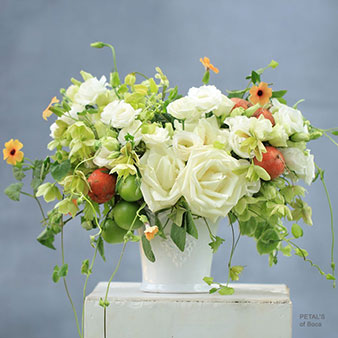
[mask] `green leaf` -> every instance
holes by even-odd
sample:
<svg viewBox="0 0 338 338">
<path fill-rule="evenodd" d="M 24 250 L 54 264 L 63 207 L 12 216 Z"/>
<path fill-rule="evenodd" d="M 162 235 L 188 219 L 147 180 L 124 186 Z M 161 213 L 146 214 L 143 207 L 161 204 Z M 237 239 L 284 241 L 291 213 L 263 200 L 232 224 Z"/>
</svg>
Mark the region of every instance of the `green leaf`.
<svg viewBox="0 0 338 338">
<path fill-rule="evenodd" d="M 87 259 L 83 261 L 81 267 L 81 274 L 87 275 L 90 274 L 89 264 L 89 260 Z"/>
<path fill-rule="evenodd" d="M 225 240 L 222 238 L 218 236 L 216 236 L 213 240 L 213 241 L 209 243 L 209 245 L 211 248 L 213 253 L 217 252 L 217 251 L 220 246 Z"/>
<path fill-rule="evenodd" d="M 336 280 L 336 278 L 331 274 L 327 274 L 326 277 L 328 280 Z"/>
<path fill-rule="evenodd" d="M 283 254 L 284 256 L 291 257 L 292 253 L 292 246 L 289 244 L 284 247 L 281 247 L 280 250 Z"/>
<path fill-rule="evenodd" d="M 221 295 L 230 295 L 234 294 L 234 289 L 230 287 L 226 286 L 222 286 L 219 290 L 218 293 Z"/>
<path fill-rule="evenodd" d="M 164 232 L 163 231 L 163 226 L 158 216 L 158 213 L 155 213 L 155 225 L 158 227 L 159 231 L 159 236 L 160 236 L 165 239 L 167 238 Z"/>
<path fill-rule="evenodd" d="M 260 255 L 261 254 L 268 254 L 270 253 L 277 248 L 279 241 L 280 243 L 279 235 L 276 230 L 269 228 L 271 229 L 268 229 L 262 234 L 257 242 L 257 249 Z"/>
<path fill-rule="evenodd" d="M 106 261 L 104 249 L 104 243 L 102 238 L 101 236 L 97 239 L 96 243 L 98 250 L 98 251 L 101 256 L 104 262 L 105 261 Z"/>
<path fill-rule="evenodd" d="M 51 229 L 47 228 L 46 228 L 38 235 L 37 240 L 39 243 L 51 249 L 56 250 L 56 249 L 53 244 L 54 242 L 54 237 L 55 239 L 54 233 Z"/>
<path fill-rule="evenodd" d="M 111 78 L 110 80 L 112 87 L 118 87 L 120 83 L 120 80 L 118 72 L 114 72 L 112 73 L 111 74 Z"/>
<path fill-rule="evenodd" d="M 275 98 L 282 98 L 287 92 L 287 90 L 280 90 L 278 91 L 273 91 L 272 94 L 272 96 L 270 97 Z"/>
<path fill-rule="evenodd" d="M 334 131 L 330 133 L 334 134 L 332 135 L 338 136 L 338 131 Z"/>
<path fill-rule="evenodd" d="M 184 227 L 180 227 L 178 226 L 174 223 L 172 223 L 171 231 L 170 236 L 173 241 L 179 249 L 183 252 L 185 247 L 186 239 L 186 230 Z"/>
<path fill-rule="evenodd" d="M 260 82 L 261 80 L 260 76 L 257 72 L 253 71 L 252 71 L 251 75 L 251 79 L 254 84 Z"/>
<path fill-rule="evenodd" d="M 54 268 L 53 272 L 52 277 L 53 282 L 56 283 L 60 280 L 59 271 L 60 270 L 58 266 L 56 265 Z"/>
<path fill-rule="evenodd" d="M 240 232 L 242 235 L 253 236 L 256 230 L 257 224 L 256 219 L 253 217 L 252 217 L 247 221 L 241 221 L 239 222 Z"/>
<path fill-rule="evenodd" d="M 305 259 L 308 255 L 308 254 L 307 250 L 299 248 L 297 248 L 296 247 L 295 252 L 296 255 L 301 257 Z"/>
<path fill-rule="evenodd" d="M 210 77 L 210 73 L 209 70 L 206 70 L 202 79 L 202 81 L 204 84 L 208 84 L 209 82 Z"/>
<path fill-rule="evenodd" d="M 35 160 L 33 163 L 33 170 L 32 177 L 31 186 L 35 193 L 40 185 L 42 184 L 46 177 L 50 169 L 50 159 L 48 156 L 44 161 L 40 160 Z"/>
<path fill-rule="evenodd" d="M 275 60 L 271 60 L 270 65 L 269 63 L 269 67 L 273 68 L 274 69 L 280 64 L 276 61 Z"/>
<path fill-rule="evenodd" d="M 13 166 L 13 175 L 16 180 L 20 181 L 26 176 L 22 167 Z"/>
<path fill-rule="evenodd" d="M 214 280 L 212 277 L 205 277 L 204 276 L 203 281 L 209 285 L 213 284 Z"/>
<path fill-rule="evenodd" d="M 66 277 L 68 273 L 68 264 L 63 264 L 65 265 L 62 265 L 59 272 L 59 276 L 62 277 Z"/>
<path fill-rule="evenodd" d="M 256 165 L 254 165 L 254 170 L 255 172 L 259 177 L 260 178 L 266 181 L 270 181 L 271 179 L 270 175 L 268 173 L 265 169 L 260 166 Z"/>
<path fill-rule="evenodd" d="M 244 94 L 249 90 L 247 89 L 243 89 L 245 90 L 233 90 L 235 91 L 226 90 L 228 94 L 228 98 L 238 97 L 239 98 L 243 98 Z"/>
<path fill-rule="evenodd" d="M 284 98 L 278 97 L 277 98 L 277 99 L 280 103 L 285 104 L 287 104 L 287 102 Z"/>
<path fill-rule="evenodd" d="M 148 241 L 144 234 L 143 234 L 141 238 L 142 245 L 143 251 L 145 255 L 148 259 L 149 261 L 154 262 L 155 262 L 156 259 L 151 247 L 150 241 Z"/>
<path fill-rule="evenodd" d="M 294 223 L 292 226 L 291 230 L 294 237 L 297 238 L 298 238 L 303 236 L 303 230 L 298 224 Z"/>
<path fill-rule="evenodd" d="M 212 288 L 209 290 L 209 294 L 212 294 L 218 291 L 220 289 L 216 288 Z"/>
<path fill-rule="evenodd" d="M 53 163 L 51 169 L 51 174 L 54 179 L 59 182 L 60 181 L 66 176 L 71 168 L 71 164 L 69 160 L 67 160 L 65 161 L 60 163 L 56 162 Z"/>
<path fill-rule="evenodd" d="M 196 227 L 192 216 L 191 211 L 186 211 L 184 216 L 182 217 L 185 217 L 186 230 L 188 234 L 189 234 L 196 239 L 198 239 L 198 231 Z"/>
<path fill-rule="evenodd" d="M 14 201 L 18 201 L 20 200 L 20 196 L 21 190 L 23 186 L 23 183 L 13 183 L 6 188 L 4 192 L 8 197 Z"/>
<path fill-rule="evenodd" d="M 234 281 L 235 281 L 239 280 L 239 276 L 242 271 L 243 271 L 244 267 L 245 266 L 241 266 L 239 265 L 237 266 L 233 266 L 231 267 L 229 272 L 230 276 L 230 278 Z"/>
</svg>

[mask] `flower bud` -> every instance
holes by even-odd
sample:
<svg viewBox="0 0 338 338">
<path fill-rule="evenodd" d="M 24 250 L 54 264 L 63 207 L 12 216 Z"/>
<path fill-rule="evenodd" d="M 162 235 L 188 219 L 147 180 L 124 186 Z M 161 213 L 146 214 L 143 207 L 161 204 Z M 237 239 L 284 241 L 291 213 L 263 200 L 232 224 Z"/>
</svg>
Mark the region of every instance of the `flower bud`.
<svg viewBox="0 0 338 338">
<path fill-rule="evenodd" d="M 300 132 L 296 132 L 298 133 L 295 133 L 290 137 L 291 141 L 296 142 L 301 142 L 305 141 L 306 142 L 310 140 L 310 137 L 308 133 Z"/>
</svg>

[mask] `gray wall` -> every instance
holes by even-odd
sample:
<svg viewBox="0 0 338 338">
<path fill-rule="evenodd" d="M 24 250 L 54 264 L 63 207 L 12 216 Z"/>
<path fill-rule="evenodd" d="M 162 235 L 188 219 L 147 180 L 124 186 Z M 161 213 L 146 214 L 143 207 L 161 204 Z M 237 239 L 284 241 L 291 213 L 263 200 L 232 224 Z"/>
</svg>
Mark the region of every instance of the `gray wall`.
<svg viewBox="0 0 338 338">
<path fill-rule="evenodd" d="M 289 90 L 287 98 L 291 104 L 302 98 L 307 99 L 300 107 L 315 126 L 326 128 L 338 125 L 336 102 L 338 66 L 337 52 L 338 2 L 334 0 L 269 1 L 265 0 L 212 1 L 188 0 L 158 1 L 154 0 L 100 1 L 72 0 L 0 0 L 0 145 L 11 138 L 18 138 L 23 142 L 26 157 L 43 157 L 49 154 L 45 146 L 49 140 L 49 123 L 42 120 L 41 113 L 51 97 L 58 93 L 59 88 L 67 86 L 69 77 L 78 77 L 81 68 L 98 75 L 109 73 L 112 62 L 109 50 L 96 50 L 89 47 L 90 42 L 100 40 L 114 44 L 117 50 L 119 71 L 124 75 L 135 70 L 152 75 L 155 66 L 160 65 L 174 84 L 178 84 L 181 92 L 185 93 L 190 86 L 199 84 L 202 72 L 199 57 L 206 55 L 221 69 L 218 77 L 212 75 L 212 80 L 221 90 L 245 86 L 244 77 L 250 71 L 268 64 L 272 58 L 280 61 L 280 68 L 267 71 L 265 80 L 276 82 L 276 88 Z M 51 274 L 54 264 L 60 263 L 60 254 L 40 246 L 34 239 L 40 230 L 39 213 L 33 201 L 24 197 L 19 205 L 0 194 L 1 235 L 0 240 L 0 338 L 76 337 L 72 313 L 61 284 L 53 285 Z M 294 309 L 293 320 L 295 338 L 335 337 L 338 329 L 337 314 L 337 290 L 299 257 L 281 258 L 277 267 L 268 268 L 267 257 L 258 256 L 253 240 L 242 239 L 233 263 L 247 265 L 240 281 L 248 283 L 286 283 L 290 288 Z M 310 258 L 329 271 L 330 237 L 328 209 L 322 185 L 317 181 L 310 189 L 306 199 L 313 207 L 314 227 L 305 227 L 305 238 L 299 241 L 310 253 Z M 70 265 L 70 282 L 76 305 L 80 307 L 83 278 L 79 273 L 80 262 L 92 255 L 87 233 L 75 222 L 68 225 L 66 231 L 66 260 Z M 325 170 L 334 206 L 338 203 L 337 180 L 338 149 L 327 140 L 323 139 L 310 145 L 317 161 Z M 140 281 L 141 275 L 137 244 L 130 244 L 121 268 L 116 277 L 116 281 Z M 108 263 L 104 264 L 98 259 L 94 276 L 89 283 L 90 291 L 98 281 L 108 279 L 121 247 L 113 247 L 108 250 Z M 224 222 L 221 233 L 228 240 L 214 258 L 213 274 L 217 280 L 225 280 L 225 258 L 229 253 L 230 230 Z M 299 328 L 301 313 L 326 314 L 321 328 Z M 10 168 L 1 162 L 0 191 L 12 181 Z"/>
</svg>

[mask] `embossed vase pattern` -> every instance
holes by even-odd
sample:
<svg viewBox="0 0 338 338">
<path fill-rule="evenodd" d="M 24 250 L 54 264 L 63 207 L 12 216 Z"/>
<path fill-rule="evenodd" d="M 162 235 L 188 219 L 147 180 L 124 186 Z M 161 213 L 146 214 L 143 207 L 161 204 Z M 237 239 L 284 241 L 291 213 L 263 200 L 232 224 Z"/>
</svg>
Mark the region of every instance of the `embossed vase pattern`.
<svg viewBox="0 0 338 338">
<path fill-rule="evenodd" d="M 198 241 L 187 233 L 185 248 L 184 252 L 179 250 L 170 237 L 171 224 L 166 225 L 165 232 L 167 239 L 157 236 L 150 242 L 155 256 L 156 261 L 153 263 L 148 260 L 144 254 L 141 245 L 140 246 L 142 269 L 142 281 L 141 290 L 146 292 L 169 293 L 201 293 L 208 292 L 210 287 L 203 281 L 203 278 L 210 275 L 212 260 L 212 252 L 209 245 L 210 241 L 209 231 L 203 219 L 199 219 L 194 221 L 198 231 Z M 213 224 L 209 223 L 209 226 L 213 234 L 216 234 L 218 227 L 218 223 Z"/>
</svg>

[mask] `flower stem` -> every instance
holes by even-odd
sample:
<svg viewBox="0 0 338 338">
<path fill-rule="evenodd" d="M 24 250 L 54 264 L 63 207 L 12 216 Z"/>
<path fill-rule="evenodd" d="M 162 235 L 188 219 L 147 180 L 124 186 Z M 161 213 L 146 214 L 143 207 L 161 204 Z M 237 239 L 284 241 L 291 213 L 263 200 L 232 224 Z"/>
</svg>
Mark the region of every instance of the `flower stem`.
<svg viewBox="0 0 338 338">
<path fill-rule="evenodd" d="M 36 201 L 38 205 L 43 218 L 43 221 L 47 220 L 46 215 L 45 217 L 44 211 L 40 202 L 38 198 L 34 195 L 21 191 L 21 194 L 28 196 L 32 198 Z"/>
<path fill-rule="evenodd" d="M 230 279 L 230 272 L 232 260 L 233 255 L 237 246 L 238 242 L 240 238 L 240 232 L 236 241 L 235 240 L 235 234 L 233 224 L 230 218 L 231 217 L 227 217 L 229 218 L 229 222 L 231 227 L 232 235 L 232 246 L 229 260 L 228 265 L 228 277 L 226 285 L 228 286 Z"/>
<path fill-rule="evenodd" d="M 70 294 L 66 280 L 66 277 L 63 277 L 63 281 L 65 290 L 69 301 L 71 305 L 74 315 L 76 323 L 78 334 L 80 338 L 83 338 L 83 336 L 80 329 L 79 322 L 75 306 L 74 305 L 73 301 Z M 61 245 L 62 261 L 62 265 L 66 264 L 64 262 L 64 235 L 63 226 L 62 224 L 61 231 Z"/>
</svg>

